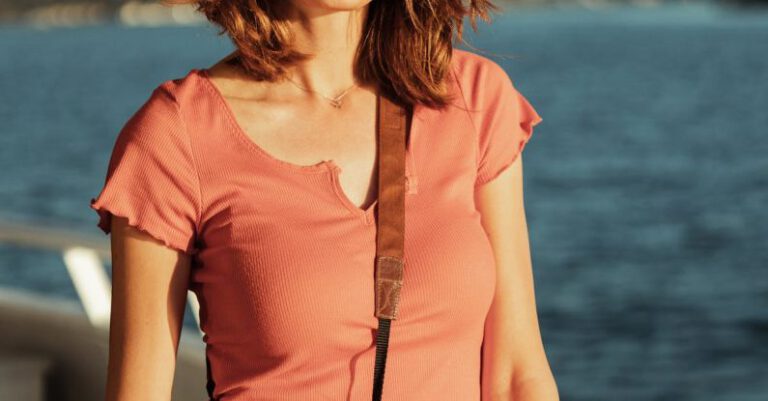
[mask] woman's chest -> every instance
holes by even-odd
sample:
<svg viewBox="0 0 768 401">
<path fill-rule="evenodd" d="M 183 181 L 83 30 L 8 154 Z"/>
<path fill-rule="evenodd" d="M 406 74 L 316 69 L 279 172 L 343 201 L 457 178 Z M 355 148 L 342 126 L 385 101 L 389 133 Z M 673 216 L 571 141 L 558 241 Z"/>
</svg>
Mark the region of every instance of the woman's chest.
<svg viewBox="0 0 768 401">
<path fill-rule="evenodd" d="M 257 243 L 282 234 L 301 242 L 303 233 L 318 239 L 375 232 L 378 199 L 361 208 L 349 192 L 343 176 L 354 174 L 331 158 L 310 165 L 298 165 L 275 157 L 238 130 L 227 130 L 223 120 L 220 127 L 207 126 L 205 131 L 194 134 L 194 148 L 198 149 L 199 170 L 203 205 L 199 234 L 205 248 Z M 477 145 L 473 126 L 467 115 L 458 109 L 440 110 L 420 106 L 415 109 L 409 132 L 405 157 L 406 193 L 406 224 L 415 218 L 446 219 L 469 215 L 475 217 L 474 186 L 477 170 Z"/>
<path fill-rule="evenodd" d="M 373 282 L 376 245 L 376 204 L 361 210 L 345 195 L 333 163 L 324 162 L 307 169 L 283 168 L 253 154 L 243 155 L 242 149 L 229 149 L 208 157 L 201 181 L 209 190 L 200 238 L 201 244 L 194 279 L 212 290 L 219 288 L 239 300 L 240 317 L 257 312 L 264 327 L 296 328 L 306 324 L 299 316 L 323 316 L 354 320 L 363 325 L 375 324 Z M 495 268 L 492 252 L 474 204 L 474 185 L 476 173 L 475 141 L 471 124 L 457 113 L 440 113 L 430 109 L 414 116 L 407 158 L 408 189 L 405 201 L 405 265 L 401 309 L 403 322 L 431 320 L 442 316 L 459 324 L 472 322 L 488 308 L 495 284 Z M 229 168 L 215 168 L 216 165 L 236 165 Z"/>
<path fill-rule="evenodd" d="M 193 280 L 204 289 L 202 302 L 210 313 L 217 316 L 215 326 L 224 331 L 260 333 L 259 341 L 274 352 L 331 344 L 353 352 L 367 341 L 360 339 L 376 327 L 374 282 L 376 241 L 376 225 L 366 226 L 353 218 L 342 224 L 338 218 L 326 215 L 311 217 L 286 216 L 272 219 L 248 218 L 249 224 L 232 222 L 216 245 L 205 249 L 197 255 L 201 262 L 193 271 Z M 403 283 L 397 325 L 406 328 L 418 339 L 476 334 L 481 328 L 495 291 L 496 271 L 492 249 L 478 218 L 449 204 L 439 206 L 422 204 L 420 200 L 410 198 L 406 216 Z M 357 340 L 348 343 L 337 336 L 339 330 L 359 330 Z M 313 338 L 286 336 L 286 333 L 311 333 Z"/>
</svg>

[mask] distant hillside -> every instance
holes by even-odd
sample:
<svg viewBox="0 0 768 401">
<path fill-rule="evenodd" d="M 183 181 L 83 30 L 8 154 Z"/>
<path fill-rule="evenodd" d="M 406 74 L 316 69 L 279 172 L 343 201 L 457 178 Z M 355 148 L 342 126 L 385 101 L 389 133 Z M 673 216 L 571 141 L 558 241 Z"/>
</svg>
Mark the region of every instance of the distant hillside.
<svg viewBox="0 0 768 401">
<path fill-rule="evenodd" d="M 167 6 L 155 1 L 86 0 L 4 0 L 0 5 L 0 22 L 7 22 L 48 26 L 69 26 L 108 23 L 112 22 L 127 25 L 177 25 L 198 24 L 206 22 L 204 16 L 196 12 L 193 5 L 173 6 Z"/>
<path fill-rule="evenodd" d="M 6 22 L 50 26 L 63 26 L 108 23 L 112 22 L 125 25 L 182 25 L 206 23 L 205 18 L 195 11 L 194 5 L 168 7 L 152 0 L 32 0 L 3 0 L 0 4 L 0 23 Z M 692 0 L 497 0 L 497 4 L 506 9 L 513 7 L 530 7 L 560 5 L 595 8 L 620 4 L 638 5 L 644 7 L 658 5 L 690 2 Z M 699 2 L 714 2 L 730 6 L 759 7 L 768 6 L 768 0 L 700 0 Z"/>
</svg>

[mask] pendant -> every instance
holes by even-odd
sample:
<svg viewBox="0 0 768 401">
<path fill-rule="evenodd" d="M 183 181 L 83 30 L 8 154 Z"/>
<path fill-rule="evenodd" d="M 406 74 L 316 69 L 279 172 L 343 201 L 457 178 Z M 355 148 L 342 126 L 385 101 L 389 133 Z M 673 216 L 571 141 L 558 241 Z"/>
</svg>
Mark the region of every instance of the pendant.
<svg viewBox="0 0 768 401">
<path fill-rule="evenodd" d="M 340 108 L 342 104 L 342 101 L 339 99 L 334 99 L 330 100 L 332 106 L 336 108 Z"/>
</svg>

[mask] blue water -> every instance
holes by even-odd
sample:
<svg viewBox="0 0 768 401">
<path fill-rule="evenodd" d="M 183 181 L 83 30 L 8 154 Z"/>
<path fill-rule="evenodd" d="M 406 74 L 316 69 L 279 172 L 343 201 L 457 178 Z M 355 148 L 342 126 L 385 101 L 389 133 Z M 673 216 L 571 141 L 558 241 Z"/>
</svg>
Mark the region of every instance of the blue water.
<svg viewBox="0 0 768 401">
<path fill-rule="evenodd" d="M 508 6 L 507 14 L 468 38 L 474 46 L 510 57 L 495 56 L 544 119 L 525 151 L 525 187 L 540 324 L 545 347 L 563 400 L 703 400 L 754 401 L 768 399 L 768 114 L 768 12 L 739 12 L 701 6 L 591 11 L 571 9 L 518 11 Z M 159 82 L 185 74 L 192 67 L 208 66 L 231 50 L 230 43 L 211 28 L 127 28 L 106 25 L 65 29 L 0 28 L 0 213 L 8 218 L 55 223 L 97 235 L 96 216 L 87 203 L 102 185 L 109 154 L 118 130 Z M 71 298 L 76 296 L 58 256 L 0 246 L 0 283 Z"/>
</svg>

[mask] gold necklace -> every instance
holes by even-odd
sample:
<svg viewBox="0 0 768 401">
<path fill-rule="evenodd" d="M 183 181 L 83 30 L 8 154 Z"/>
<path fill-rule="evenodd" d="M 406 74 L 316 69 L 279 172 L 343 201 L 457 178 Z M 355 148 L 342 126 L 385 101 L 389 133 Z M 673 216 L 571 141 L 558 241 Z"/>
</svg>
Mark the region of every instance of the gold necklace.
<svg viewBox="0 0 768 401">
<path fill-rule="evenodd" d="M 342 98 L 353 88 L 358 85 L 355 83 L 345 90 L 339 95 L 333 98 L 328 97 L 316 91 L 306 88 L 294 81 L 290 78 L 286 77 L 290 82 L 299 88 L 307 92 L 317 94 L 326 99 L 330 102 L 333 107 L 338 108 L 342 107 Z"/>
</svg>

